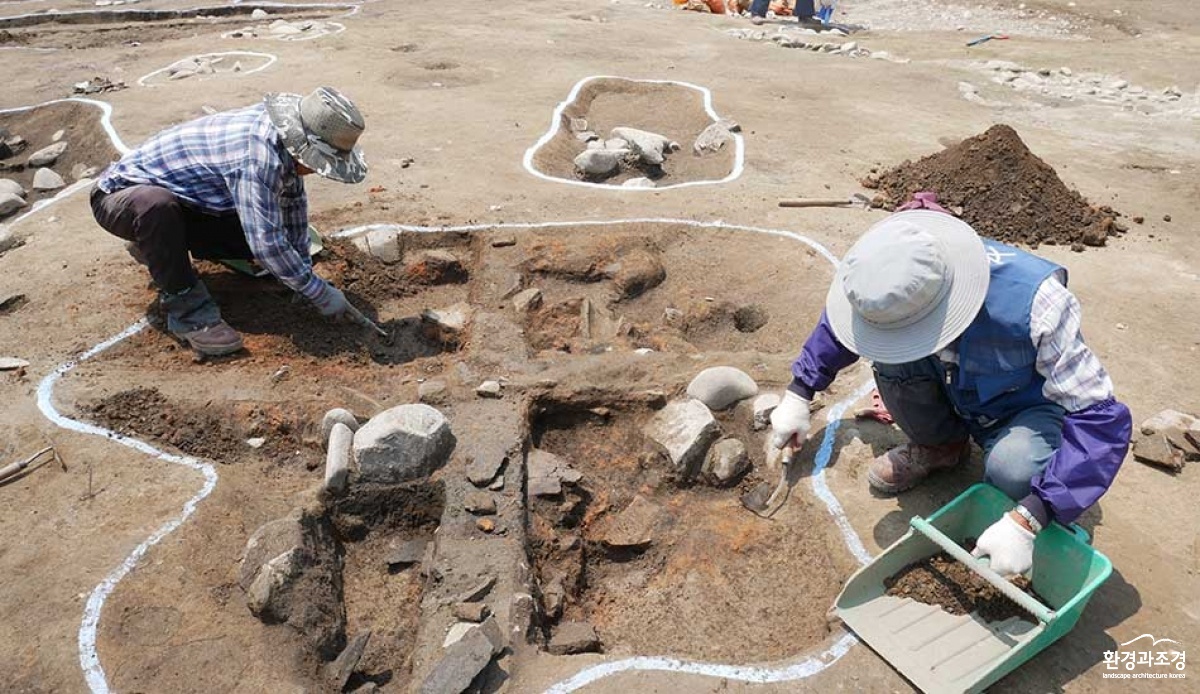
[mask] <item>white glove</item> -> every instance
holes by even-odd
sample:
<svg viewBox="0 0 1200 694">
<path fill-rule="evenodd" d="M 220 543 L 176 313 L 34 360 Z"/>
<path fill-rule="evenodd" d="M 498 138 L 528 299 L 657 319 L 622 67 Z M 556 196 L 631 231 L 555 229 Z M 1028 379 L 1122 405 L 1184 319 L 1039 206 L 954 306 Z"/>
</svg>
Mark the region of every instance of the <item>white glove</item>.
<svg viewBox="0 0 1200 694">
<path fill-rule="evenodd" d="M 776 449 L 781 449 L 794 439 L 794 445 L 798 447 L 803 443 L 811 427 L 809 410 L 810 402 L 789 390 L 785 392 L 781 402 L 770 415 L 771 431 L 770 445 Z"/>
<path fill-rule="evenodd" d="M 990 556 L 990 567 L 1002 576 L 1024 574 L 1032 568 L 1035 535 L 1011 517 L 1007 512 L 1001 519 L 990 526 L 979 538 L 971 556 L 977 557 Z"/>
</svg>

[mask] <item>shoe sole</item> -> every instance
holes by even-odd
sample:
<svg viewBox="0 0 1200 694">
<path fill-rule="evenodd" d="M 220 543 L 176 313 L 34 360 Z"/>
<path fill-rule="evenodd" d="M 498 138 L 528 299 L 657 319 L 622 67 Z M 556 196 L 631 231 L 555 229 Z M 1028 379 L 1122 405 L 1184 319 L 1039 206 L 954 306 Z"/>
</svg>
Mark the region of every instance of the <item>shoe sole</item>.
<svg viewBox="0 0 1200 694">
<path fill-rule="evenodd" d="M 918 480 L 906 485 L 900 485 L 892 483 L 888 483 L 877 477 L 874 472 L 869 470 L 868 473 L 868 482 L 871 488 L 884 494 L 893 495 L 906 491 L 916 486 L 922 480 Z"/>
<path fill-rule="evenodd" d="M 189 345 L 198 355 L 209 357 L 217 357 L 230 355 L 243 350 L 244 346 L 241 342 L 235 346 L 218 348 L 199 348 L 194 345 Z"/>
</svg>

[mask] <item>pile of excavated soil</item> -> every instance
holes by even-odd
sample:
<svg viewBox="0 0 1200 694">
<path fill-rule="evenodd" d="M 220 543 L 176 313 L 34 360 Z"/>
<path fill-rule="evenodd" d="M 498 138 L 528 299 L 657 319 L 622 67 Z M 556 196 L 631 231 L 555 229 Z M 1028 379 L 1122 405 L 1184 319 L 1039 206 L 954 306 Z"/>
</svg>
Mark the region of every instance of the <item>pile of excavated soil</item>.
<svg viewBox="0 0 1200 694">
<path fill-rule="evenodd" d="M 659 134 L 679 143 L 682 149 L 667 155 L 660 171 L 649 171 L 636 168 L 623 168 L 620 173 L 605 179 L 603 183 L 617 186 L 632 178 L 647 176 L 658 181 L 659 185 L 669 185 L 689 181 L 722 179 L 732 171 L 736 148 L 729 142 L 716 153 L 700 156 L 693 155 L 692 146 L 696 139 L 713 121 L 704 109 L 703 95 L 694 89 L 672 84 L 651 84 L 621 79 L 603 79 L 589 82 L 563 111 L 560 127 L 555 136 L 535 153 L 532 163 L 536 169 L 548 175 L 565 179 L 576 179 L 574 158 L 587 149 L 586 143 L 576 137 L 569 126 L 572 119 L 585 119 L 589 129 L 605 140 L 615 127 L 631 127 Z"/>
<path fill-rule="evenodd" d="M 943 206 L 952 210 L 982 235 L 1006 243 L 1023 243 L 1036 248 L 1039 244 L 1072 246 L 1075 251 L 1085 246 L 1104 246 L 1107 236 L 1116 234 L 1123 227 L 1114 221 L 1120 214 L 1107 206 L 1093 207 L 1082 195 L 1064 185 L 1054 169 L 1032 153 L 1011 127 L 999 123 L 980 135 L 965 140 L 940 152 L 915 161 L 908 161 L 881 174 L 869 176 L 860 182 L 866 187 L 879 190 L 874 203 L 889 210 L 904 204 L 918 191 L 934 191 Z"/>
<path fill-rule="evenodd" d="M 187 454 L 222 463 L 238 462 L 256 454 L 278 460 L 298 454 L 307 467 L 321 460 L 320 448 L 306 445 L 301 435 L 299 422 L 265 411 L 236 412 L 221 406 L 194 407 L 171 402 L 157 388 L 136 388 L 120 392 L 80 407 L 87 418 L 122 434 L 164 442 Z M 246 441 L 253 437 L 265 438 L 262 448 L 254 449 Z"/>
<path fill-rule="evenodd" d="M 884 581 L 888 596 L 907 597 L 921 603 L 939 606 L 954 616 L 976 612 L 987 622 L 1001 622 L 1013 617 L 1036 623 L 1036 619 L 969 568 L 943 552 L 908 566 Z M 1027 578 L 1020 576 L 1011 581 L 1019 588 L 1039 600 Z"/>
</svg>

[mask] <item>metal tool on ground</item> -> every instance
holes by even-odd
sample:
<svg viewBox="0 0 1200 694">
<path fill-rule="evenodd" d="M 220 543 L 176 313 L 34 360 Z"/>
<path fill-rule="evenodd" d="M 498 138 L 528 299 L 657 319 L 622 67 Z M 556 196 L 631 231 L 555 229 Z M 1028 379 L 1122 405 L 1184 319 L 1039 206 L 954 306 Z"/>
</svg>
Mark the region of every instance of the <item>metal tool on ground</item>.
<svg viewBox="0 0 1200 694">
<path fill-rule="evenodd" d="M 966 47 L 971 47 L 993 40 L 1008 40 L 1009 36 L 1006 34 L 995 33 L 980 37 L 966 43 Z"/>
<path fill-rule="evenodd" d="M 848 198 L 806 198 L 780 199 L 778 203 L 779 207 L 790 208 L 837 207 L 848 207 L 869 208 L 871 203 L 869 197 L 857 192 Z"/>
<path fill-rule="evenodd" d="M 58 461 L 62 464 L 60 459 L 55 451 L 54 447 L 50 446 L 42 449 L 27 458 L 23 460 L 12 463 L 0 469 L 0 483 L 16 476 L 26 469 L 37 460 L 49 452 L 54 454 L 52 459 Z"/>
<path fill-rule="evenodd" d="M 1042 601 L 1024 592 L 992 570 L 987 562 L 972 557 L 963 546 L 967 538 L 977 538 L 1015 503 L 994 486 L 978 483 L 926 519 L 914 517 L 907 533 L 849 579 L 834 605 L 834 614 L 900 673 L 926 694 L 980 692 L 1071 631 L 1093 593 L 1110 575 L 1113 567 L 1107 557 L 1090 547 L 1090 538 L 1082 528 L 1051 523 L 1036 537 L 1031 585 Z M 939 607 L 887 594 L 886 580 L 910 565 L 941 552 L 947 552 L 1026 611 L 1036 622 L 1016 617 L 989 623 L 977 614 L 953 615 Z"/>
<path fill-rule="evenodd" d="M 358 309 L 349 303 L 347 313 L 354 322 L 362 326 L 370 329 L 385 339 L 389 337 L 389 333 L 382 328 L 366 316 Z"/>
<path fill-rule="evenodd" d="M 769 519 L 782 508 L 790 492 L 790 487 L 788 477 L 789 469 L 796 450 L 790 444 L 777 449 L 767 444 L 767 461 L 766 468 L 771 469 L 777 467 L 781 469 L 779 479 L 773 489 L 769 482 L 762 482 L 753 489 L 742 496 L 740 500 L 743 506 L 760 517 Z"/>
</svg>

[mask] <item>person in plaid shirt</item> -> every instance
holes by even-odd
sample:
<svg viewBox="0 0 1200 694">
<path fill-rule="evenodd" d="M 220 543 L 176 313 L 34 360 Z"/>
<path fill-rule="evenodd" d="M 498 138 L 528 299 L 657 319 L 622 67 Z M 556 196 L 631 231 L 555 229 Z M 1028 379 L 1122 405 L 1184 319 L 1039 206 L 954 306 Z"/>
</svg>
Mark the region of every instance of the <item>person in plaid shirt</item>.
<svg viewBox="0 0 1200 694">
<path fill-rule="evenodd" d="M 1068 290 L 1066 270 L 1037 256 L 979 237 L 971 227 L 939 206 L 931 193 L 917 193 L 916 200 L 868 230 L 842 260 L 827 297 L 825 310 L 792 367 L 793 379 L 771 418 L 771 445 L 778 448 L 804 440 L 810 428 L 809 405 L 814 393 L 826 389 L 838 372 L 864 356 L 872 361 L 879 396 L 909 442 L 875 459 L 868 470 L 869 485 L 879 493 L 894 494 L 912 488 L 933 471 L 954 467 L 968 458 L 971 438 L 982 448 L 986 480 L 1019 503 L 978 537 L 974 555 L 990 557 L 991 567 L 1001 574 L 1024 574 L 1032 567 L 1034 536 L 1052 520 L 1069 525 L 1108 490 L 1128 451 L 1133 426 L 1128 408 L 1115 399 L 1110 377 L 1080 335 L 1080 304 Z"/>
<path fill-rule="evenodd" d="M 307 199 L 302 177 L 312 173 L 345 183 L 359 183 L 365 178 L 367 166 L 356 144 L 365 127 L 362 116 L 350 100 L 332 88 L 323 87 L 304 97 L 292 94 L 268 94 L 261 104 L 203 117 L 163 131 L 110 166 L 101 174 L 90 195 L 94 218 L 107 231 L 127 241 L 132 256 L 147 266 L 158 291 L 169 331 L 202 355 L 217 356 L 241 350 L 242 337 L 221 319 L 220 311 L 193 267 L 190 258 L 254 260 L 288 287 L 310 301 L 325 317 L 342 319 L 350 308 L 342 292 L 314 273 L 309 252 Z"/>
</svg>

